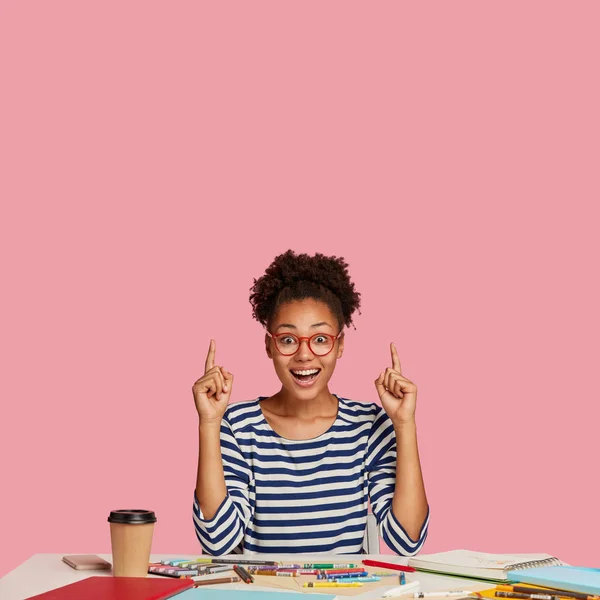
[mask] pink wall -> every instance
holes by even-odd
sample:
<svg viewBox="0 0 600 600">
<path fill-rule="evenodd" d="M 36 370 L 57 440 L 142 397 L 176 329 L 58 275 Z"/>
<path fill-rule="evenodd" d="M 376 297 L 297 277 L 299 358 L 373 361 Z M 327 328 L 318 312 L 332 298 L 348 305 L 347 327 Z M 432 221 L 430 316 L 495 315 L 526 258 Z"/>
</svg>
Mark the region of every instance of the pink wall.
<svg viewBox="0 0 600 600">
<path fill-rule="evenodd" d="M 600 3 L 545 2 L 203 2 L 1 2 L 0 7 L 0 165 L 0 249 L 2 258 L 0 576 L 35 553 L 109 553 L 107 516 L 111 508 L 148 507 L 158 513 L 155 552 L 194 553 L 198 547 L 190 519 L 197 441 L 191 386 L 202 373 L 209 337 L 217 339 L 217 360 L 235 374 L 235 400 L 275 393 L 278 381 L 263 348 L 261 327 L 252 319 L 247 290 L 276 254 L 287 250 L 345 256 L 363 301 L 330 390 L 363 402 L 378 398 L 372 381 L 389 363 L 389 341 L 396 341 L 405 374 L 419 385 L 418 416 L 421 456 L 433 515 L 425 553 L 460 547 L 496 552 L 551 552 L 572 563 L 598 566 L 599 500 L 591 491 L 598 468 L 598 264 Z"/>
</svg>

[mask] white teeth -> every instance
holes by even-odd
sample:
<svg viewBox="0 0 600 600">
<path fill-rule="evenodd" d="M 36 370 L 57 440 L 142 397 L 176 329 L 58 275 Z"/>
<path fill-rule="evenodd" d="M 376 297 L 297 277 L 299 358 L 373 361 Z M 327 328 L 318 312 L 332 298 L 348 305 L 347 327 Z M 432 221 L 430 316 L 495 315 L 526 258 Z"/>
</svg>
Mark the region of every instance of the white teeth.
<svg viewBox="0 0 600 600">
<path fill-rule="evenodd" d="M 312 370 L 293 370 L 291 371 L 295 374 L 302 375 L 309 375 L 314 374 L 319 372 L 319 369 L 314 369 Z"/>
</svg>

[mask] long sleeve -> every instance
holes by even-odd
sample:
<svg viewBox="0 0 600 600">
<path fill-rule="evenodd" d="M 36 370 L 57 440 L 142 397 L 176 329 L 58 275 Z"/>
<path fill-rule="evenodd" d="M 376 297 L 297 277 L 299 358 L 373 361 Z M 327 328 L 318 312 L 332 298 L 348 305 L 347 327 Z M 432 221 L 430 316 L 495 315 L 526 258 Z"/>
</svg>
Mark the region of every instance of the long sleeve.
<svg viewBox="0 0 600 600">
<path fill-rule="evenodd" d="M 236 440 L 230 424 L 225 417 L 222 421 L 220 432 L 220 443 L 227 494 L 225 498 L 212 519 L 206 520 L 203 515 L 194 491 L 193 518 L 196 534 L 204 553 L 214 555 L 220 555 L 235 552 L 241 552 L 245 531 L 252 517 L 253 507 L 249 498 L 249 489 L 253 481 L 252 472 L 247 463 Z"/>
<path fill-rule="evenodd" d="M 404 556 L 413 556 L 419 552 L 427 536 L 429 519 L 429 508 L 417 540 L 411 539 L 395 516 L 392 509 L 392 502 L 395 489 L 396 467 L 396 439 L 393 425 L 389 417 L 380 407 L 371 428 L 367 444 L 366 467 L 368 482 L 368 489 L 372 510 L 376 518 L 381 535 L 387 545 L 398 554 Z"/>
</svg>

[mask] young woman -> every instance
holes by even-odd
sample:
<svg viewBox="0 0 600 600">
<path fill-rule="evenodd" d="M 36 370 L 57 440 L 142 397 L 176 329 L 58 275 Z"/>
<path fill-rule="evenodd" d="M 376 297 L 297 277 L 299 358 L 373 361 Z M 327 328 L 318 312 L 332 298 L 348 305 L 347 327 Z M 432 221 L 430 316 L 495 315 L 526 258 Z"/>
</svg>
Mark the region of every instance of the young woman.
<svg viewBox="0 0 600 600">
<path fill-rule="evenodd" d="M 297 254 L 290 250 L 275 258 L 262 277 L 255 281 L 250 298 L 254 316 L 266 329 L 264 346 L 282 386 L 274 395 L 230 404 L 234 376 L 225 367 L 215 364 L 216 344 L 211 339 L 204 374 L 192 387 L 199 420 L 199 459 L 193 510 L 195 530 L 204 552 L 215 555 L 247 551 L 269 553 L 361 553 L 369 502 L 385 542 L 400 555 L 416 555 L 427 536 L 429 513 L 418 454 L 415 418 L 417 387 L 403 375 L 395 346 L 391 343 L 391 364 L 374 381 L 382 405 L 348 400 L 330 392 L 327 385 L 344 350 L 344 325 L 351 325 L 353 312 L 360 307 L 360 294 L 355 292 L 343 258 Z"/>
</svg>

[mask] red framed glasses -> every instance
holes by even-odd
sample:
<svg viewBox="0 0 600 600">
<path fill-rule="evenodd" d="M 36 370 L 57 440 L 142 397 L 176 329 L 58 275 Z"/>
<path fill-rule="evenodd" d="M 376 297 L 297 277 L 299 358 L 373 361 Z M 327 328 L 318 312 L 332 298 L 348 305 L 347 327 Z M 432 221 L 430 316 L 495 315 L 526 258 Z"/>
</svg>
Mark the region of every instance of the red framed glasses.
<svg viewBox="0 0 600 600">
<path fill-rule="evenodd" d="M 267 331 L 267 335 L 274 339 L 276 347 L 279 353 L 285 356 L 290 356 L 294 354 L 299 350 L 302 340 L 308 340 L 308 345 L 311 352 L 317 356 L 324 356 L 330 353 L 334 349 L 335 341 L 342 335 L 343 330 L 335 336 L 324 333 L 318 333 L 311 336 L 300 336 L 287 332 L 276 334 L 272 334 Z"/>
</svg>

